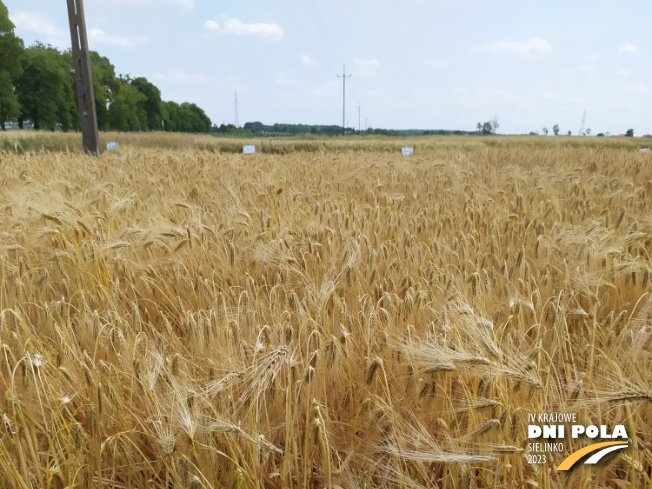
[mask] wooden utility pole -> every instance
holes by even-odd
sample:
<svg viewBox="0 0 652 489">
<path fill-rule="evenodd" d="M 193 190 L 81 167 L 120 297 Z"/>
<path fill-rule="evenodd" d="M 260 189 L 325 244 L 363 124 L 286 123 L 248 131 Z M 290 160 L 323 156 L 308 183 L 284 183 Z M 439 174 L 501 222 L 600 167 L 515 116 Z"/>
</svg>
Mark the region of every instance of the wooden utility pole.
<svg viewBox="0 0 652 489">
<path fill-rule="evenodd" d="M 81 122 L 84 149 L 88 154 L 99 155 L 99 136 L 90 58 L 88 47 L 86 27 L 83 4 L 83 0 L 67 0 L 72 46 L 72 51 L 76 84 L 76 90 Z"/>
</svg>

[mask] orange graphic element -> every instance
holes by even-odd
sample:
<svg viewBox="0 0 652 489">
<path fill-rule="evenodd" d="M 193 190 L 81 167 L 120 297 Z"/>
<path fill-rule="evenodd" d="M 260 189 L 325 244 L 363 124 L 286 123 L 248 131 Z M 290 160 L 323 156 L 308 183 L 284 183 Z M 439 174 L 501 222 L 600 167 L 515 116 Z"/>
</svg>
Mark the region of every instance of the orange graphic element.
<svg viewBox="0 0 652 489">
<path fill-rule="evenodd" d="M 604 442 L 590 445 L 579 450 L 575 452 L 568 457 L 557 467 L 557 471 L 566 471 L 570 469 L 577 461 L 586 455 L 606 447 L 618 445 L 623 445 L 623 449 L 628 445 L 622 441 L 617 442 Z"/>
</svg>

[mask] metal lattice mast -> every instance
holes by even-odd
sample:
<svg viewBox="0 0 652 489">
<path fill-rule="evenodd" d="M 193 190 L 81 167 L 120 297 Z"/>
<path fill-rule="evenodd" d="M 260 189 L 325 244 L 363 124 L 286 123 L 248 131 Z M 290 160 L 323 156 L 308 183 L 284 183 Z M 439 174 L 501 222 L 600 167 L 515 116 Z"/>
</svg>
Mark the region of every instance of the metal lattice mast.
<svg viewBox="0 0 652 489">
<path fill-rule="evenodd" d="M 359 103 L 358 106 L 358 132 L 361 132 L 361 107 Z"/>
<path fill-rule="evenodd" d="M 346 78 L 349 78 L 353 75 L 346 75 L 345 68 L 345 64 L 343 67 L 343 75 L 337 75 L 338 77 L 343 79 L 343 135 L 347 134 L 346 133 L 345 114 L 346 87 Z"/>
<path fill-rule="evenodd" d="M 67 0 L 71 38 L 77 98 L 80 116 L 84 150 L 88 153 L 95 155 L 99 155 L 99 136 L 91 67 L 90 54 L 88 46 L 84 12 L 83 0 Z"/>
<path fill-rule="evenodd" d="M 234 124 L 236 128 L 239 127 L 239 119 L 238 104 L 237 89 L 235 92 L 235 117 Z"/>
</svg>

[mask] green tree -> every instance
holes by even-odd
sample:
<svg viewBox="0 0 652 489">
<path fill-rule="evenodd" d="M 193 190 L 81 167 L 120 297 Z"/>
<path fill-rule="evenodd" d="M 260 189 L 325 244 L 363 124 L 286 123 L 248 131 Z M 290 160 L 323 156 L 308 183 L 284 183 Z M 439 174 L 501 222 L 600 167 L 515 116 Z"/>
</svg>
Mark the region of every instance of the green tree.
<svg viewBox="0 0 652 489">
<path fill-rule="evenodd" d="M 21 126 L 25 119 L 31 120 L 35 129 L 46 129 L 55 130 L 57 123 L 61 123 L 64 129 L 71 126 L 74 120 L 76 108 L 69 61 L 55 48 L 38 43 L 25 50 L 23 73 L 17 80 L 16 89 L 21 107 L 21 114 L 18 121 Z"/>
<path fill-rule="evenodd" d="M 170 132 L 180 132 L 179 126 L 180 124 L 180 106 L 176 102 L 171 101 L 167 102 L 162 102 L 162 115 L 164 123 L 164 130 Z"/>
<path fill-rule="evenodd" d="M 19 102 L 11 79 L 6 71 L 0 71 L 0 128 L 2 131 L 6 130 L 6 122 L 9 121 L 16 120 L 19 116 L 21 111 Z"/>
<path fill-rule="evenodd" d="M 191 133 L 207 133 L 211 131 L 212 125 L 210 118 L 207 117 L 204 111 L 195 104 L 185 103 L 179 105 L 174 102 L 164 102 L 162 110 L 166 131 L 171 131 Z M 219 132 L 225 132 L 227 131 L 220 128 Z M 231 126 L 234 131 L 235 126 Z M 221 125 L 226 128 L 227 126 Z"/>
<path fill-rule="evenodd" d="M 162 103 L 160 90 L 156 86 L 151 83 L 144 77 L 139 77 L 131 81 L 131 85 L 138 89 L 139 92 L 145 96 L 145 100 L 142 103 L 142 108 L 145 110 L 147 127 L 142 128 L 143 130 L 150 129 L 148 130 L 158 131 L 162 129 L 162 114 L 161 107 Z"/>
<path fill-rule="evenodd" d="M 90 51 L 92 74 L 98 124 L 98 128 L 103 131 L 108 129 L 109 125 L 109 107 L 118 91 L 120 87 L 120 82 L 116 76 L 115 69 L 108 58 L 102 56 L 96 51 Z"/>
<path fill-rule="evenodd" d="M 543 126 L 542 131 L 544 135 L 544 136 L 548 136 L 549 130 L 548 132 L 548 128 L 544 127 Z"/>
<path fill-rule="evenodd" d="M 129 81 L 128 77 L 124 78 L 120 77 L 118 80 L 119 88 L 108 110 L 108 119 L 110 128 L 119 131 L 139 131 L 147 128 L 147 115 L 142 105 L 148 98 L 143 94 L 133 85 Z M 142 127 L 145 123 L 145 128 Z"/>
<path fill-rule="evenodd" d="M 553 129 L 553 134 L 556 136 L 558 136 L 560 131 L 560 128 L 558 124 L 555 124 L 552 129 Z"/>
<path fill-rule="evenodd" d="M 626 137 L 633 137 L 634 135 L 634 129 L 628 129 L 625 134 Z"/>
<path fill-rule="evenodd" d="M 20 115 L 20 106 L 17 95 L 14 89 L 14 84 L 18 78 L 22 73 L 22 66 L 21 62 L 24 54 L 24 46 L 23 41 L 14 34 L 15 27 L 9 18 L 8 11 L 5 5 L 0 1 L 0 129 L 5 130 L 6 121 L 16 120 Z"/>
<path fill-rule="evenodd" d="M 181 115 L 181 120 L 183 121 L 182 132 L 205 133 L 211 132 L 211 121 L 202 109 L 195 104 L 188 103 L 184 103 L 180 105 Z"/>
<path fill-rule="evenodd" d="M 62 62 L 65 62 L 68 76 L 68 80 L 63 89 L 60 100 L 58 102 L 57 120 L 64 132 L 68 132 L 70 129 L 79 130 L 81 126 L 79 115 L 75 86 L 75 77 L 74 64 L 71 49 L 61 53 Z"/>
</svg>

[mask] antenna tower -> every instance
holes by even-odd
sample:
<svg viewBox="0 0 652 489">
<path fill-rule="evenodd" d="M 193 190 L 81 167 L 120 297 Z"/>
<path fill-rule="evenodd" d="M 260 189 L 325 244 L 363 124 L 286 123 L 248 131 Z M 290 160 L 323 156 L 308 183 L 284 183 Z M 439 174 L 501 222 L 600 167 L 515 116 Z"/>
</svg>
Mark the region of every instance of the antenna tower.
<svg viewBox="0 0 652 489">
<path fill-rule="evenodd" d="M 359 103 L 358 106 L 358 132 L 361 132 L 361 107 Z"/>
<path fill-rule="evenodd" d="M 349 78 L 353 75 L 346 75 L 345 66 L 344 64 L 343 69 L 343 75 L 337 75 L 338 77 L 343 79 L 343 135 L 347 134 L 346 133 L 346 125 L 345 110 L 346 88 L 346 78 Z"/>
<path fill-rule="evenodd" d="M 235 90 L 235 113 L 234 124 L 236 128 L 239 127 L 239 120 L 238 107 L 238 103 L 237 90 Z"/>
<path fill-rule="evenodd" d="M 584 130 L 586 115 L 586 110 L 584 110 L 580 129 L 578 135 L 581 136 L 584 134 Z"/>
</svg>

